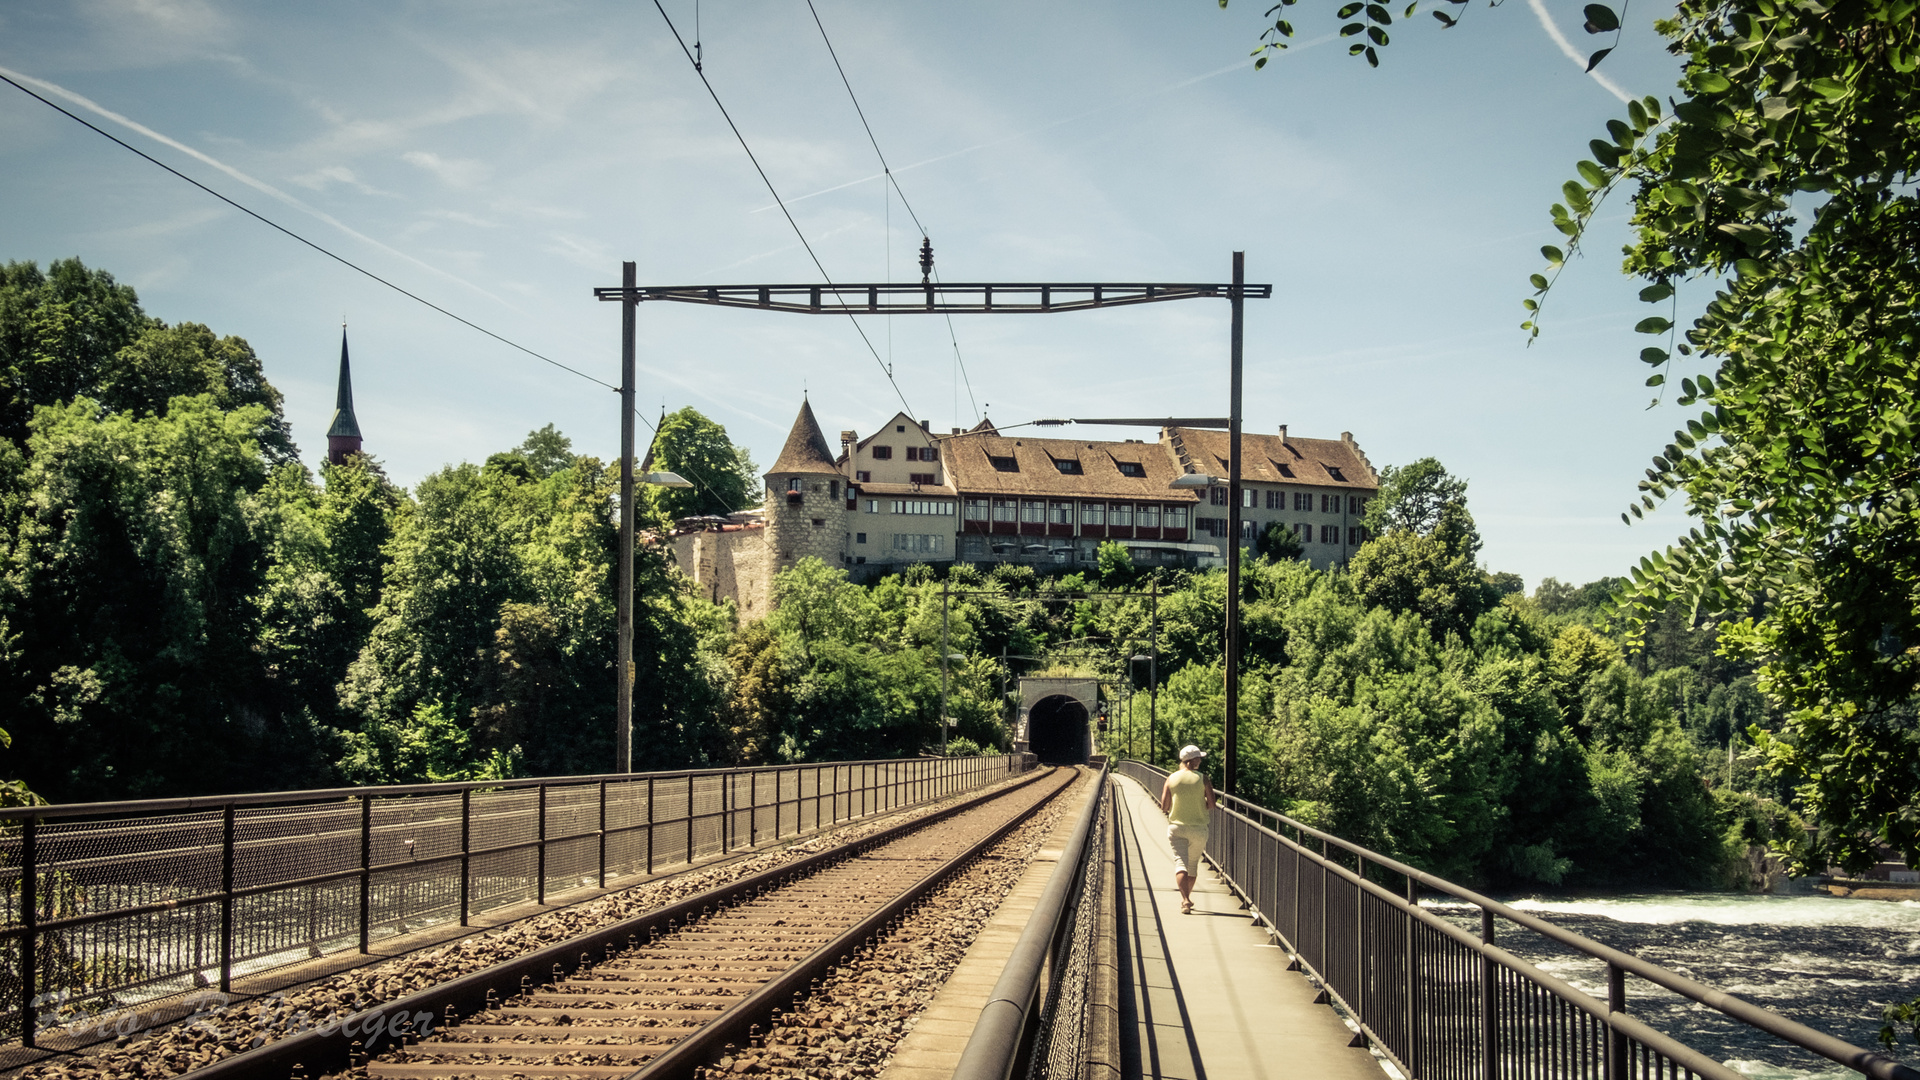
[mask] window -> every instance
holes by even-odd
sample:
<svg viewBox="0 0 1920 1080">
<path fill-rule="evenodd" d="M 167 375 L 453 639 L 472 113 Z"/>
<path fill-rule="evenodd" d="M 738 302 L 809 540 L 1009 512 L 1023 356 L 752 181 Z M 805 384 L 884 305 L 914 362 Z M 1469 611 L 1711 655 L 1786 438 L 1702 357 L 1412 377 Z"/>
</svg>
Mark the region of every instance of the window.
<svg viewBox="0 0 1920 1080">
<path fill-rule="evenodd" d="M 921 447 L 907 446 L 904 451 L 905 459 L 929 462 L 939 461 L 939 454 L 936 447 Z"/>
<path fill-rule="evenodd" d="M 1298 526 L 1296 531 L 1302 543 L 1312 543 L 1314 540 L 1315 532 L 1312 523 L 1303 522 Z"/>
<path fill-rule="evenodd" d="M 856 471 L 856 482 L 863 483 L 871 482 L 871 471 Z"/>
<path fill-rule="evenodd" d="M 943 538 L 936 534 L 894 534 L 892 547 L 894 551 L 918 554 L 939 554 L 943 549 Z"/>
<path fill-rule="evenodd" d="M 811 525 L 816 528 L 820 528 L 825 526 L 825 520 L 816 518 L 811 520 Z"/>
<path fill-rule="evenodd" d="M 1054 501 L 1049 503 L 1048 514 L 1048 520 L 1050 524 L 1058 524 L 1071 525 L 1073 521 L 1073 503 L 1066 501 Z"/>
<path fill-rule="evenodd" d="M 1334 481 L 1341 482 L 1345 482 L 1340 468 L 1332 466 L 1325 466 L 1326 470 Z"/>
<path fill-rule="evenodd" d="M 910 483 L 921 485 L 932 485 L 936 484 L 935 474 L 929 473 L 910 473 Z"/>
<path fill-rule="evenodd" d="M 904 433 L 906 429 L 905 425 L 896 425 L 896 433 Z"/>
<path fill-rule="evenodd" d="M 1026 523 L 1044 523 L 1044 503 L 1038 500 L 1024 500 L 1021 505 L 1021 522 Z"/>
<path fill-rule="evenodd" d="M 1359 496 L 1348 496 L 1348 508 L 1349 514 L 1356 517 L 1364 513 L 1367 500 Z"/>
<path fill-rule="evenodd" d="M 986 521 L 989 517 L 989 505 L 986 499 L 979 498 L 968 498 L 965 502 L 965 520 Z"/>
<path fill-rule="evenodd" d="M 1255 490 L 1242 488 L 1242 504 L 1243 508 L 1257 508 L 1258 504 L 1259 493 Z"/>
<path fill-rule="evenodd" d="M 1366 541 L 1364 535 L 1365 531 L 1363 527 L 1355 526 L 1348 529 L 1348 545 L 1356 547 Z"/>
<path fill-rule="evenodd" d="M 879 501 L 875 499 L 868 499 L 866 513 L 879 513 Z"/>
<path fill-rule="evenodd" d="M 1122 475 L 1130 477 L 1143 478 L 1147 475 L 1141 462 L 1126 461 L 1115 462 Z"/>
<path fill-rule="evenodd" d="M 1243 520 L 1241 523 L 1241 538 L 1243 542 L 1253 542 L 1256 538 L 1257 533 L 1255 523 L 1249 520 Z"/>
<path fill-rule="evenodd" d="M 864 532 L 855 533 L 855 543 L 863 545 L 867 543 L 867 534 Z"/>
<path fill-rule="evenodd" d="M 1120 528 L 1132 527 L 1133 508 L 1131 504 L 1118 503 L 1110 506 L 1110 524 L 1115 527 Z"/>
<path fill-rule="evenodd" d="M 1228 505 L 1228 489 L 1221 487 L 1211 487 L 1209 491 L 1211 505 L 1220 506 L 1224 506 Z"/>
<path fill-rule="evenodd" d="M 1083 470 L 1081 464 L 1077 459 L 1069 459 L 1053 458 L 1052 462 L 1058 471 L 1063 474 L 1074 475 L 1083 475 Z"/>
<path fill-rule="evenodd" d="M 1270 489 L 1266 494 L 1265 505 L 1268 510 L 1283 509 L 1284 493 Z"/>
<path fill-rule="evenodd" d="M 1322 525 L 1320 532 L 1320 543 L 1332 545 L 1339 543 L 1339 527 L 1332 525 Z"/>
<path fill-rule="evenodd" d="M 871 456 L 876 460 L 890 460 L 892 456 L 892 447 L 884 445 L 875 445 L 870 448 Z"/>
<path fill-rule="evenodd" d="M 1219 537 L 1226 535 L 1227 525 L 1226 519 L 1206 517 L 1196 517 L 1195 521 L 1198 532 L 1211 536 Z"/>
<path fill-rule="evenodd" d="M 803 492 L 803 483 L 801 479 L 797 478 L 790 478 L 788 482 L 787 491 L 791 493 Z"/>
<path fill-rule="evenodd" d="M 1320 500 L 1320 508 L 1322 513 L 1338 513 L 1340 509 L 1340 496 L 1336 495 L 1322 494 Z"/>
<path fill-rule="evenodd" d="M 1081 507 L 1081 521 L 1082 525 L 1103 526 L 1105 522 L 1105 505 L 1101 503 L 1082 502 Z"/>
<path fill-rule="evenodd" d="M 1142 528 L 1159 528 L 1160 510 L 1156 505 L 1141 504 L 1137 509 L 1137 517 L 1136 524 Z"/>
<path fill-rule="evenodd" d="M 830 493 L 830 497 L 837 499 L 840 497 L 840 483 L 837 479 L 829 482 Z"/>
<path fill-rule="evenodd" d="M 1288 464 L 1274 463 L 1281 476 L 1288 478 L 1294 478 L 1294 474 Z"/>
<path fill-rule="evenodd" d="M 936 515 L 951 516 L 953 507 L 951 500 L 891 500 L 891 511 L 895 514 L 918 515 Z"/>
<path fill-rule="evenodd" d="M 1184 507 L 1168 507 L 1165 512 L 1165 527 L 1171 529 L 1186 529 L 1188 510 Z"/>
<path fill-rule="evenodd" d="M 1010 499 L 1003 499 L 995 498 L 992 505 L 993 520 L 997 522 L 1016 522 L 1017 501 Z"/>
<path fill-rule="evenodd" d="M 1310 493 L 1296 492 L 1293 497 L 1293 510 L 1298 511 L 1311 511 L 1313 502 L 1313 498 Z"/>
<path fill-rule="evenodd" d="M 989 455 L 989 460 L 992 466 L 996 471 L 1007 472 L 1020 472 L 1019 467 L 1015 458 L 1011 456 L 1003 456 Z"/>
</svg>

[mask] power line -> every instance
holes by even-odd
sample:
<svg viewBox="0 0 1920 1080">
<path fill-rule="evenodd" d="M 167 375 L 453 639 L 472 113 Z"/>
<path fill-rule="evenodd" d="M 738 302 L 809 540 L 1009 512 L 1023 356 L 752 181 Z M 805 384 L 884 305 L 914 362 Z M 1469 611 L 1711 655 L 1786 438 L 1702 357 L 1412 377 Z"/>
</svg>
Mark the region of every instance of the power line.
<svg viewBox="0 0 1920 1080">
<path fill-rule="evenodd" d="M 905 208 L 925 239 L 929 232 L 918 217 L 893 174 L 854 90 L 812 0 L 807 0 L 807 5 L 851 100 L 858 116 L 882 166 L 884 179 L 900 197 Z M 969 393 L 969 398 L 978 419 L 979 410 L 958 344 L 950 313 L 943 313 L 957 364 Z"/>
<path fill-rule="evenodd" d="M 521 345 L 452 312 L 366 269 L 236 201 L 152 156 L 5 75 L 0 73 L 0 79 L 76 122 L 232 207 L 329 258 L 431 309 L 529 356 L 608 389 L 617 391 L 618 387 Z"/>
<path fill-rule="evenodd" d="M 717 94 L 704 72 L 701 64 L 689 49 L 677 28 L 659 0 L 653 0 L 656 7 L 718 109 L 752 164 L 829 288 L 838 290 L 817 254 L 813 249 Z M 908 416 L 915 415 L 885 362 L 857 319 L 849 312 L 847 316 L 892 386 Z"/>
</svg>

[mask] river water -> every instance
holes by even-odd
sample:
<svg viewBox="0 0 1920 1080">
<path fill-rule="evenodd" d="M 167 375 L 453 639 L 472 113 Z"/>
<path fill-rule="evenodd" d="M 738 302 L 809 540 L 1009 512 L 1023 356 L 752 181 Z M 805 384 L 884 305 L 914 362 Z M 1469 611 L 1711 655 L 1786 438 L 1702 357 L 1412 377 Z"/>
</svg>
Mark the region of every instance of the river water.
<svg viewBox="0 0 1920 1080">
<path fill-rule="evenodd" d="M 1920 996 L 1920 904 L 1817 896 L 1752 896 L 1728 894 L 1658 894 L 1586 899 L 1513 899 L 1508 904 L 1602 943 L 1618 948 L 1862 1047 L 1875 1050 L 1884 1006 Z M 1836 1080 L 1860 1075 L 1637 979 L 1628 978 L 1629 1008 L 1651 1026 L 1757 1080 Z M 1502 920 L 1499 945 L 1604 1002 L 1606 996 L 1605 966 Z M 1462 904 L 1426 900 L 1424 906 L 1478 933 L 1478 909 Z M 1908 1042 L 1894 1055 L 1910 1063 L 1920 1059 L 1920 1049 Z"/>
</svg>

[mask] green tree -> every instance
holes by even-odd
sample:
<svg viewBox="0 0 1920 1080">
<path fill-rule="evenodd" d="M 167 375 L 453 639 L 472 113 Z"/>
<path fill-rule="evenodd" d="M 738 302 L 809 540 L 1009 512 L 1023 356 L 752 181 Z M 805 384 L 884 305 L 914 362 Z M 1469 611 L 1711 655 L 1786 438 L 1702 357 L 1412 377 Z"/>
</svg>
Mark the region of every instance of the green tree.
<svg viewBox="0 0 1920 1080">
<path fill-rule="evenodd" d="M 1258 537 L 1257 550 L 1259 555 L 1271 561 L 1300 559 L 1304 552 L 1304 546 L 1293 528 L 1285 523 L 1276 521 L 1270 524 Z"/>
<path fill-rule="evenodd" d="M 33 262 L 10 262 L 0 269 L 0 385 L 4 385 L 4 401 L 0 401 L 0 435 L 24 447 L 35 406 L 66 402 L 84 394 L 96 394 L 102 378 L 112 371 L 116 355 L 157 322 L 143 313 L 133 288 L 117 283 L 109 272 L 87 269 L 77 258 L 52 262 L 44 273 Z"/>
<path fill-rule="evenodd" d="M 530 433 L 520 446 L 514 451 L 526 460 L 534 477 L 543 479 L 574 464 L 576 457 L 572 450 L 571 440 L 550 423 Z"/>
<path fill-rule="evenodd" d="M 651 470 L 675 472 L 695 485 L 690 488 L 647 487 L 647 496 L 661 515 L 669 519 L 699 515 L 724 515 L 756 503 L 761 481 L 756 468 L 745 450 L 732 444 L 724 427 L 690 407 L 685 407 L 662 418 L 651 449 Z"/>
<path fill-rule="evenodd" d="M 1388 465 L 1380 471 L 1379 493 L 1368 502 L 1364 522 L 1370 533 L 1377 536 L 1396 529 L 1405 529 L 1420 535 L 1430 535 L 1441 526 L 1444 514 L 1450 507 L 1465 506 L 1467 482 L 1450 474 L 1438 460 L 1428 456 L 1403 467 Z"/>
</svg>

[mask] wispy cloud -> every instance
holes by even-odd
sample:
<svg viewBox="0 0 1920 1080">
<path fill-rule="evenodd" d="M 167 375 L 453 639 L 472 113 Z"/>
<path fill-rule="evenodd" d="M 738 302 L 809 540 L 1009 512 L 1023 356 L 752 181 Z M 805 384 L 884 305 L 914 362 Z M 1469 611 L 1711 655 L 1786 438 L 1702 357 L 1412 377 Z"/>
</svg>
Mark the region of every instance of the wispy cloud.
<svg viewBox="0 0 1920 1080">
<path fill-rule="evenodd" d="M 193 158 L 256 190 L 304 213 L 376 249 L 401 259 L 504 305 L 506 301 L 475 284 L 387 245 L 354 229 L 330 215 L 271 185 L 257 179 L 213 157 L 56 84 L 0 66 L 0 72 L 17 81 L 32 85 L 94 114 Z"/>
<path fill-rule="evenodd" d="M 1587 68 L 1588 58 L 1577 50 L 1559 28 L 1547 10 L 1542 0 L 1527 0 L 1530 7 L 1547 33 L 1564 55 L 1583 70 Z M 1624 103 L 1631 100 L 1631 96 L 1598 69 L 1586 72 L 1592 79 Z"/>
<path fill-rule="evenodd" d="M 444 158 L 437 154 L 425 151 L 410 151 L 402 154 L 402 160 L 432 174 L 450 187 L 469 188 L 485 181 L 491 174 L 491 168 L 482 162 L 470 159 Z"/>
<path fill-rule="evenodd" d="M 302 175 L 293 177 L 293 182 L 316 191 L 323 191 L 331 184 L 340 184 L 351 187 L 366 195 L 390 196 L 391 193 L 383 191 L 361 181 L 351 169 L 344 166 L 336 165 L 324 167 Z"/>
<path fill-rule="evenodd" d="M 1249 70 L 1252 66 L 1251 60 L 1242 60 L 1230 65 L 1199 74 L 1150 90 L 1115 100 L 1105 105 L 994 139 L 971 145 L 893 169 L 896 175 L 1022 139 L 1125 107 L 1143 100 L 1173 92 L 1227 74 Z M 885 173 L 875 173 L 782 201 L 789 205 L 881 179 Z M 1296 52 L 1334 40 L 1335 34 L 1327 34 L 1295 46 L 1288 52 Z M 779 204 L 768 204 L 749 212 L 760 213 L 777 209 Z"/>
</svg>

